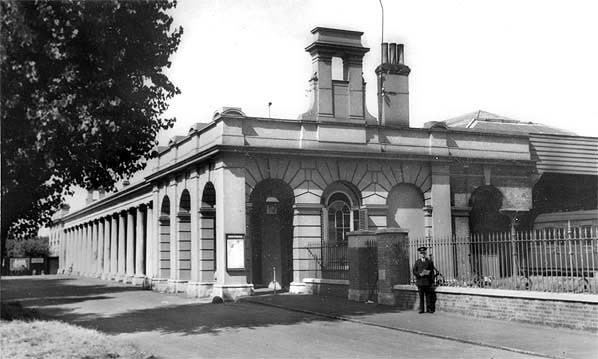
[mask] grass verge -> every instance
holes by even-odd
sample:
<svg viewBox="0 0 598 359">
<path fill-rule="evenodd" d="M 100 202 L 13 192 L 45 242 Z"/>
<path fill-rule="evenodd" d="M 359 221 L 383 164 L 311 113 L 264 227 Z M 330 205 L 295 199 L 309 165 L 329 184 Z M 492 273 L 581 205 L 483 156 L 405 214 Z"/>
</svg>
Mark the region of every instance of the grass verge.
<svg viewBox="0 0 598 359">
<path fill-rule="evenodd" d="M 134 345 L 121 342 L 95 330 L 88 329 L 58 321 L 45 321 L 37 319 L 37 313 L 23 308 L 17 303 L 2 303 L 2 319 L 0 323 L 0 345 L 2 358 L 13 358 L 17 359 L 26 358 L 60 359 L 73 358 L 98 359 L 126 358 L 135 359 L 147 359 L 156 357 L 139 351 Z"/>
</svg>

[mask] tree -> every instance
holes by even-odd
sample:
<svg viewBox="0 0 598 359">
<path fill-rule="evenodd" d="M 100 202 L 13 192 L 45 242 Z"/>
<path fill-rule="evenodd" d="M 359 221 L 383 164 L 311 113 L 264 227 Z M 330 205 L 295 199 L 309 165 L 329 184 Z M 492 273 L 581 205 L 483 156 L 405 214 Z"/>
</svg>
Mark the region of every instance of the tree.
<svg viewBox="0 0 598 359">
<path fill-rule="evenodd" d="M 1 131 L 2 147 L 1 222 L 2 254 L 6 253 L 6 239 L 9 234 L 17 238 L 33 237 L 41 225 L 49 224 L 52 215 L 74 186 L 112 190 L 116 181 L 126 178 L 144 167 L 148 159 L 155 155 L 156 137 L 159 130 L 172 127 L 174 119 L 162 118 L 169 99 L 180 92 L 162 71 L 170 66 L 169 58 L 178 48 L 183 28 L 172 28 L 173 19 L 167 12 L 177 5 L 173 0 L 153 1 L 2 1 L 1 5 L 1 42 L 0 47 L 1 85 Z"/>
<path fill-rule="evenodd" d="M 48 240 L 48 237 L 36 237 L 31 239 L 19 240 L 7 240 L 7 253 L 9 257 L 45 257 L 49 256 L 50 252 Z"/>
</svg>

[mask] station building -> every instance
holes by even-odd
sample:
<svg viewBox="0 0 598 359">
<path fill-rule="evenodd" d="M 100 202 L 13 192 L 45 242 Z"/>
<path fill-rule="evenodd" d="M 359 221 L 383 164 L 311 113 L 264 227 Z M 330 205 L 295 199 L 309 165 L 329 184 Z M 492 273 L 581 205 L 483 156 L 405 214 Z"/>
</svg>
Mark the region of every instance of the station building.
<svg viewBox="0 0 598 359">
<path fill-rule="evenodd" d="M 306 47 L 313 64 L 310 81 L 310 109 L 295 119 L 278 119 L 247 116 L 240 108 L 225 108 L 189 129 L 188 134 L 174 137 L 149 164 L 143 176 L 115 193 L 92 196 L 87 207 L 72 213 L 58 212 L 50 235 L 58 245 L 61 271 L 147 285 L 157 290 L 185 292 L 192 296 L 217 296 L 228 298 L 251 294 L 255 287 L 266 286 L 275 279 L 282 288 L 301 294 L 305 279 L 315 277 L 312 248 L 322 244 L 347 245 L 347 232 L 398 227 L 409 229 L 409 238 L 426 238 L 433 242 L 435 237 L 508 230 L 514 226 L 533 227 L 536 217 L 576 211 L 591 219 L 598 207 L 598 139 L 580 136 L 538 124 L 525 123 L 480 111 L 456 119 L 426 124 L 423 129 L 409 126 L 409 67 L 405 64 L 402 44 L 382 44 L 383 62 L 375 70 L 378 75 L 378 116 L 372 116 L 366 107 L 362 60 L 369 50 L 361 44 L 361 32 L 318 27 L 312 30 L 313 42 Z M 341 58 L 342 78 L 333 77 L 333 58 Z"/>
</svg>

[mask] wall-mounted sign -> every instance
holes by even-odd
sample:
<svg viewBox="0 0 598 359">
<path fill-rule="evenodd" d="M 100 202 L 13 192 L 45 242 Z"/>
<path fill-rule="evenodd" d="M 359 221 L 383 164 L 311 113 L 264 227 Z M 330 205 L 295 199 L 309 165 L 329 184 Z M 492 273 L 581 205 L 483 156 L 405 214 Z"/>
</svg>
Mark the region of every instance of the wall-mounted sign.
<svg viewBox="0 0 598 359">
<path fill-rule="evenodd" d="M 244 234 L 226 234 L 226 247 L 227 251 L 226 256 L 227 264 L 227 270 L 238 270 L 245 270 L 245 262 L 244 255 L 245 251 L 244 240 Z"/>
</svg>

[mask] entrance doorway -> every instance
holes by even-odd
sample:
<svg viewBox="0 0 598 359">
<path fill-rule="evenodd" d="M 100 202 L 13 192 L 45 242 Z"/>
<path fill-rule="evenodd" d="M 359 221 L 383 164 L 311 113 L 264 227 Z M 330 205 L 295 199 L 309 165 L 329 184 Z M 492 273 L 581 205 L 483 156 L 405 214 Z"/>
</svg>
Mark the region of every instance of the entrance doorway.
<svg viewBox="0 0 598 359">
<path fill-rule="evenodd" d="M 256 288 L 272 286 L 274 279 L 278 284 L 277 288 L 288 289 L 293 277 L 292 248 L 293 238 L 293 212 L 294 196 L 291 188 L 281 180 L 268 179 L 259 183 L 250 196 L 251 211 L 249 219 L 249 233 L 251 244 L 251 276 L 253 284 Z"/>
</svg>

